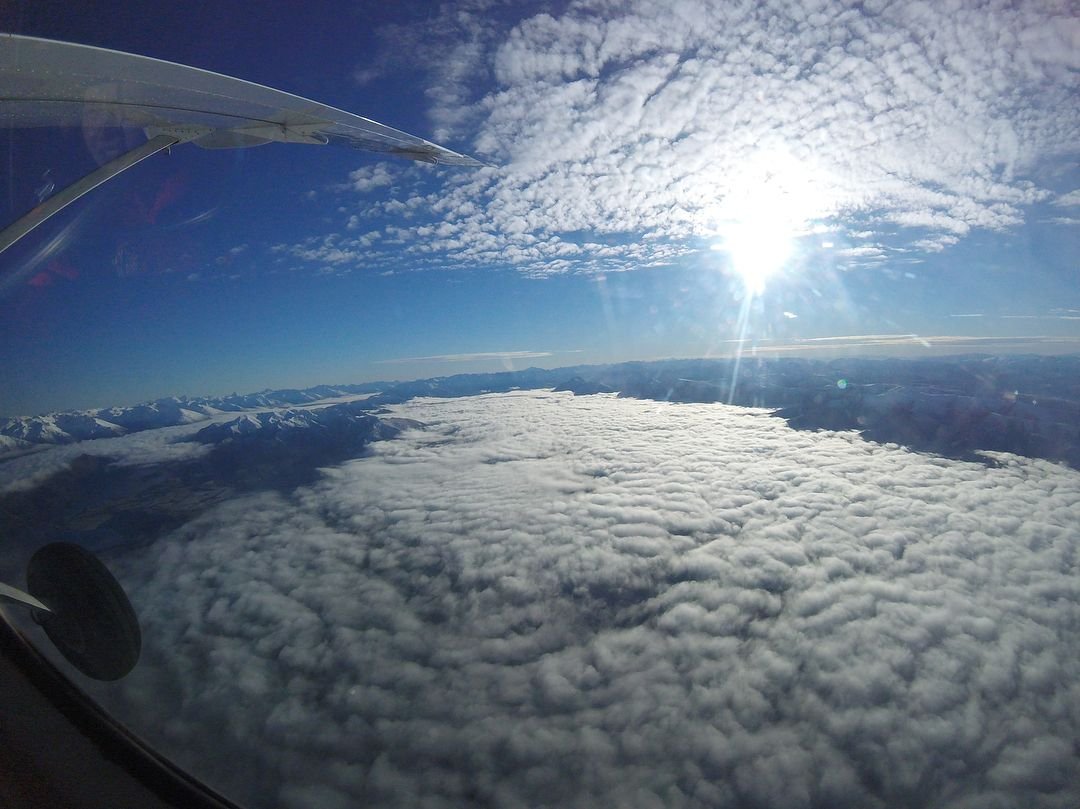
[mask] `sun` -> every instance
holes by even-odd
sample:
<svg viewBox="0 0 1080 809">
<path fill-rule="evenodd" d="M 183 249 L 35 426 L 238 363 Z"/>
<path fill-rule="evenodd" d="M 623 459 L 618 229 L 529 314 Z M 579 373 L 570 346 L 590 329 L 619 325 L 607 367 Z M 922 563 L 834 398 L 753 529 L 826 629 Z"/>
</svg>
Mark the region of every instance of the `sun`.
<svg viewBox="0 0 1080 809">
<path fill-rule="evenodd" d="M 727 254 L 731 269 L 749 296 L 759 296 L 763 294 L 769 282 L 785 270 L 793 257 L 799 236 L 807 233 L 812 220 L 821 216 L 828 207 L 827 184 L 808 166 L 782 151 L 769 150 L 757 153 L 727 179 L 724 197 L 715 210 L 713 230 L 720 239 L 711 248 Z"/>
<path fill-rule="evenodd" d="M 770 278 L 783 269 L 793 251 L 793 236 L 779 223 L 758 219 L 749 219 L 731 224 L 722 235 L 723 241 L 717 247 L 728 253 L 732 268 L 741 281 L 746 292 L 757 297 L 763 293 Z"/>
</svg>

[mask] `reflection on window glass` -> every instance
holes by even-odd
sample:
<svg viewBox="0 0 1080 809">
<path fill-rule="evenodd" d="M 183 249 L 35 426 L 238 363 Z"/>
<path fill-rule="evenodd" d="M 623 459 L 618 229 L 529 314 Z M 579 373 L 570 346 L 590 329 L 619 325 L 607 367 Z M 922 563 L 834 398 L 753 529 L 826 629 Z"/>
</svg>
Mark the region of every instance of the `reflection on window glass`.
<svg viewBox="0 0 1080 809">
<path fill-rule="evenodd" d="M 1080 539 L 1080 200 L 1077 14 L 1064 3 L 606 2 L 359 5 L 250 14 L 182 5 L 153 16 L 135 2 L 60 14 L 47 1 L 0 13 L 4 31 L 139 54 L 261 84 L 318 103 L 430 141 L 392 148 L 331 131 L 325 118 L 193 137 L 108 112 L 131 99 L 121 77 L 82 86 L 62 126 L 28 126 L 1 100 L 5 227 L 156 136 L 177 138 L 45 221 L 0 255 L 0 513 L 5 527 L 0 581 L 53 604 L 26 572 L 40 548 L 101 560 L 136 612 L 142 647 L 129 674 L 132 644 L 94 680 L 69 654 L 89 637 L 55 639 L 40 608 L 4 607 L 7 617 L 113 716 L 196 777 L 246 806 L 277 806 L 1080 806 L 1077 544 Z"/>
</svg>

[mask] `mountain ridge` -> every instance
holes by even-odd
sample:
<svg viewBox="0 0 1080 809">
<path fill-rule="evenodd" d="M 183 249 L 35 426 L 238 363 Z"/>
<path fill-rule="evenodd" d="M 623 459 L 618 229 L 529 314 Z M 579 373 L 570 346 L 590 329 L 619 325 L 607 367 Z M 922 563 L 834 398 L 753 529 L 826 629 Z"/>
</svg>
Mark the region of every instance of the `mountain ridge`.
<svg viewBox="0 0 1080 809">
<path fill-rule="evenodd" d="M 954 357 L 909 359 L 838 359 L 774 358 L 658 360 L 434 377 L 403 382 L 338 385 L 197 398 L 170 397 L 129 407 L 0 419 L 0 458 L 27 451 L 37 445 L 60 444 L 212 419 L 226 412 L 246 413 L 303 407 L 341 396 L 369 394 L 367 398 L 349 403 L 351 415 L 371 412 L 421 396 L 452 397 L 541 388 L 569 391 L 578 396 L 613 391 L 619 396 L 682 402 L 712 402 L 771 409 L 796 429 L 856 430 L 871 440 L 894 443 L 958 458 L 986 460 L 976 453 L 997 450 L 1080 465 L 1080 356 L 966 355 Z M 283 418 L 238 420 L 267 430 Z"/>
</svg>

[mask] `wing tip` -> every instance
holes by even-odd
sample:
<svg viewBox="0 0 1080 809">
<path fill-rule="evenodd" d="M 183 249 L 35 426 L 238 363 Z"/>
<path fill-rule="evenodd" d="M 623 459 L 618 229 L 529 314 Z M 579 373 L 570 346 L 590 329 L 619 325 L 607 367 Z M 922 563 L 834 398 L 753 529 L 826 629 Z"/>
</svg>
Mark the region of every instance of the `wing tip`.
<svg viewBox="0 0 1080 809">
<path fill-rule="evenodd" d="M 467 155 L 461 154 L 445 148 L 433 145 L 422 147 L 406 147 L 393 149 L 389 152 L 395 156 L 436 165 L 444 165 L 471 168 L 489 167 L 489 164 Z"/>
</svg>

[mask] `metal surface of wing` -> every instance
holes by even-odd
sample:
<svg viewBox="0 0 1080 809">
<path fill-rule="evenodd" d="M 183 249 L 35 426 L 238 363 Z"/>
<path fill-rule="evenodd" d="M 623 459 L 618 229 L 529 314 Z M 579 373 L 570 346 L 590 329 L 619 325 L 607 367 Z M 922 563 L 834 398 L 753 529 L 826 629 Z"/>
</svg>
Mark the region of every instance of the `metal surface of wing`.
<svg viewBox="0 0 1080 809">
<path fill-rule="evenodd" d="M 197 68 L 101 48 L 0 33 L 0 122 L 17 127 L 74 126 L 122 126 L 146 129 L 148 137 L 165 134 L 209 148 L 240 148 L 274 141 L 315 144 L 340 143 L 352 147 L 425 162 L 459 166 L 482 166 L 481 162 L 402 131 L 344 111 L 282 91 Z"/>
</svg>

